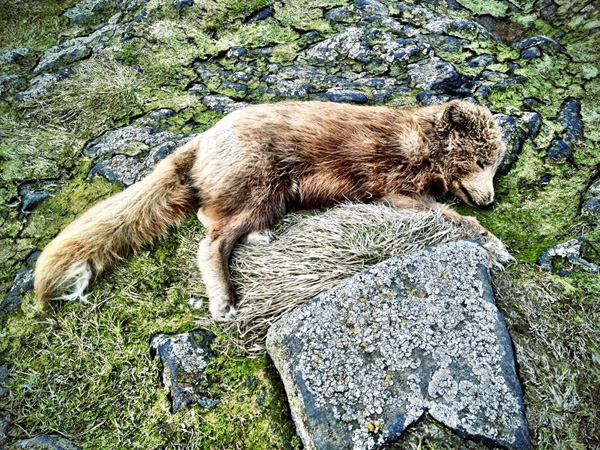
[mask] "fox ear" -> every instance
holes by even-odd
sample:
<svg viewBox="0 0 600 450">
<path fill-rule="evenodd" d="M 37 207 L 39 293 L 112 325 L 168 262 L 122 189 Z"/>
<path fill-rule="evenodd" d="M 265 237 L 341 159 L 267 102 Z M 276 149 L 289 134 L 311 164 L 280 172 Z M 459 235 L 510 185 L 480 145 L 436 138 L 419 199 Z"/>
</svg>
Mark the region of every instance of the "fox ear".
<svg viewBox="0 0 600 450">
<path fill-rule="evenodd" d="M 471 105 L 466 102 L 462 102 L 458 100 L 453 100 L 447 105 L 443 115 L 444 126 L 451 127 L 471 128 L 475 120 L 473 112 L 470 107 Z"/>
</svg>

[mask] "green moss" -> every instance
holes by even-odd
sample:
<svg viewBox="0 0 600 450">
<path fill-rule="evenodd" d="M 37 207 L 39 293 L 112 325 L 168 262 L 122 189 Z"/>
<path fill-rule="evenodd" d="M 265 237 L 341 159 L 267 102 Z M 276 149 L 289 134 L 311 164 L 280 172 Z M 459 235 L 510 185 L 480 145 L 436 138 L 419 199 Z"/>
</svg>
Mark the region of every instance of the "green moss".
<svg viewBox="0 0 600 450">
<path fill-rule="evenodd" d="M 25 47 L 31 50 L 38 51 L 56 43 L 58 35 L 68 20 L 60 15 L 65 9 L 74 4 L 78 0 L 59 0 L 50 2 L 30 0 L 21 1 L 5 0 L 0 9 L 0 51 L 7 49 Z"/>
<path fill-rule="evenodd" d="M 508 6 L 503 2 L 495 0 L 458 0 L 458 3 L 469 10 L 478 15 L 489 14 L 495 17 L 503 17 L 507 14 Z"/>
<path fill-rule="evenodd" d="M 67 183 L 59 193 L 39 205 L 29 217 L 21 235 L 26 238 L 34 238 L 43 246 L 63 228 L 93 204 L 106 197 L 116 192 L 119 188 L 100 177 L 95 177 L 90 181 L 77 180 Z"/>
<path fill-rule="evenodd" d="M 177 270 L 180 259 L 188 256 L 179 253 L 179 235 L 174 235 L 151 250 L 143 250 L 123 262 L 114 273 L 110 273 L 93 286 L 88 300 L 94 305 L 75 302 L 59 306 L 47 317 L 34 314 L 31 296 L 27 297 L 21 309 L 10 319 L 8 328 L 0 331 L 2 350 L 12 365 L 11 394 L 20 400 L 12 409 L 12 424 L 33 433 L 41 433 L 50 428 L 59 429 L 71 435 L 78 435 L 84 448 L 97 449 L 183 447 L 193 449 L 232 448 L 240 444 L 245 448 L 282 449 L 299 447 L 274 370 L 265 356 L 255 360 L 231 356 L 220 347 L 217 360 L 211 365 L 216 382 L 212 389 L 222 402 L 214 409 L 193 406 L 175 415 L 171 415 L 167 392 L 159 380 L 160 362 L 150 356 L 149 340 L 156 332 L 176 333 L 197 328 L 197 320 L 206 321 L 207 310 L 200 314 L 191 312 L 186 303 L 187 297 Z M 223 333 L 210 324 L 210 329 L 219 334 Z"/>
<path fill-rule="evenodd" d="M 275 44 L 283 44 L 298 39 L 298 33 L 288 27 L 283 26 L 273 19 L 267 19 L 262 21 L 256 22 L 249 24 L 241 24 L 227 29 L 227 31 L 220 35 L 220 39 L 231 43 L 231 45 L 240 46 L 263 47 Z"/>
</svg>

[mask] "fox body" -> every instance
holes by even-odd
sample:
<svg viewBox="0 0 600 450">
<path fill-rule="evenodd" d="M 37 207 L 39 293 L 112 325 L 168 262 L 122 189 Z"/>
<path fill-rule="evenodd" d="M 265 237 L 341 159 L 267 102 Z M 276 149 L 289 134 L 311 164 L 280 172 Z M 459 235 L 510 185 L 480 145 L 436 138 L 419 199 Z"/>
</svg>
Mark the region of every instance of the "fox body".
<svg viewBox="0 0 600 450">
<path fill-rule="evenodd" d="M 504 245 L 473 218 L 462 216 L 436 200 L 450 193 L 471 205 L 488 205 L 494 200 L 493 178 L 505 151 L 499 131 L 489 109 L 465 102 L 454 101 L 447 104 L 411 109 L 402 109 L 316 102 L 288 102 L 251 106 L 232 113 L 163 160 L 147 178 L 94 206 L 62 231 L 44 250 L 38 260 L 35 273 L 36 297 L 42 302 L 51 298 L 76 298 L 82 295 L 90 280 L 129 252 L 163 234 L 172 226 L 180 224 L 188 212 L 195 210 L 207 233 L 198 250 L 198 262 L 210 302 L 210 310 L 214 320 L 232 320 L 235 315 L 235 293 L 229 278 L 228 259 L 235 244 L 241 239 L 257 243 L 268 241 L 266 233 L 287 211 L 325 207 L 343 201 L 380 202 L 406 208 L 439 210 L 448 220 L 480 233 L 493 261 L 501 265 L 511 259 Z"/>
</svg>

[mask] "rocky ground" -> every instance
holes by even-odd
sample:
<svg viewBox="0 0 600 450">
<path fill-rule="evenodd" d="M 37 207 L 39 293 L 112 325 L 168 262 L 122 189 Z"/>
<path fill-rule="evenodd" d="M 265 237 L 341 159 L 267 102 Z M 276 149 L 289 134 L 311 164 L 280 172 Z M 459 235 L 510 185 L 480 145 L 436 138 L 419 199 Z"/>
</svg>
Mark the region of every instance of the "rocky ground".
<svg viewBox="0 0 600 450">
<path fill-rule="evenodd" d="M 510 152 L 497 177 L 496 208 L 484 211 L 458 205 L 460 212 L 475 216 L 507 245 L 518 262 L 506 274 L 494 273 L 497 301 L 512 336 L 533 444 L 538 448 L 592 448 L 600 445 L 598 390 L 600 355 L 599 255 L 600 243 L 600 152 L 599 7 L 594 1 L 412 0 L 401 2 L 346 0 L 275 2 L 268 0 L 215 1 L 205 0 L 96 0 L 43 2 L 6 0 L 0 4 L 0 291 L 0 408 L 0 446 L 51 433 L 85 448 L 298 448 L 300 444 L 291 421 L 279 377 L 264 352 L 251 359 L 230 347 L 226 332 L 208 321 L 208 314 L 189 310 L 192 243 L 204 232 L 193 218 L 166 240 L 127 259 L 116 270 L 93 285 L 88 303 L 59 304 L 50 315 L 36 312 L 31 296 L 32 269 L 39 251 L 58 231 L 93 203 L 137 181 L 176 146 L 215 123 L 223 115 L 246 104 L 291 99 L 310 99 L 416 107 L 461 97 L 490 106 L 503 130 Z M 162 358 L 152 358 L 149 342 L 154 335 L 183 333 L 203 327 L 215 335 L 201 381 L 202 399 L 173 414 L 173 388 L 161 384 Z M 396 448 L 462 448 L 448 431 L 425 419 L 407 431 Z"/>
</svg>

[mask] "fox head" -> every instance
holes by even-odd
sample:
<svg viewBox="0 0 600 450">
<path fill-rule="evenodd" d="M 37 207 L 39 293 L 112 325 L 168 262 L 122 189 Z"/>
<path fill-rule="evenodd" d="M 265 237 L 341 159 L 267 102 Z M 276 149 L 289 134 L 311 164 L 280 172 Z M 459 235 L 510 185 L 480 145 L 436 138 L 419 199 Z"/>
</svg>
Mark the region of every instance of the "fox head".
<svg viewBox="0 0 600 450">
<path fill-rule="evenodd" d="M 483 206 L 491 204 L 494 199 L 493 179 L 505 153 L 505 148 L 500 131 L 490 111 L 485 107 L 462 101 L 452 101 L 444 108 L 438 128 L 438 133 L 442 139 L 444 147 L 442 151 L 443 169 L 449 192 L 469 205 Z"/>
</svg>

